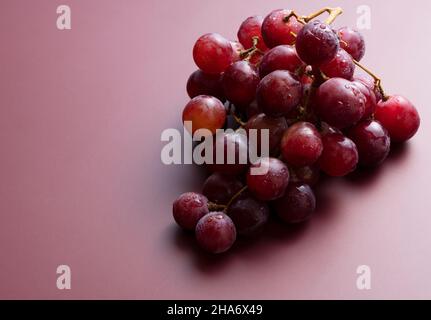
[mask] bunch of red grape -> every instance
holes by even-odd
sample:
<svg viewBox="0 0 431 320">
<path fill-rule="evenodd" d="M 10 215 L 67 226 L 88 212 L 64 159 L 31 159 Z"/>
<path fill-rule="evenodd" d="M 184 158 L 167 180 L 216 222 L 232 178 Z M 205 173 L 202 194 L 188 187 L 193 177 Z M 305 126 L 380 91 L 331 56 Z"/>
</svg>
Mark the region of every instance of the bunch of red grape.
<svg viewBox="0 0 431 320">
<path fill-rule="evenodd" d="M 205 34 L 198 39 L 193 48 L 193 58 L 199 69 L 190 75 L 187 84 L 187 91 L 191 99 L 183 111 L 183 121 L 192 121 L 191 134 L 200 129 L 207 129 L 214 135 L 217 129 L 226 128 L 230 116 L 247 132 L 251 129 L 269 129 L 270 157 L 262 157 L 258 162 L 246 164 L 240 162 L 205 165 L 211 173 L 204 184 L 202 193 L 184 193 L 173 203 L 173 214 L 176 222 L 185 229 L 194 231 L 199 245 L 208 252 L 219 253 L 229 250 L 238 236 L 256 235 L 266 223 L 272 211 L 288 224 L 300 223 L 310 218 L 315 210 L 316 200 L 312 188 L 317 182 L 321 172 L 329 176 L 342 177 L 354 171 L 358 166 L 371 167 L 381 164 L 388 155 L 391 143 L 401 143 L 411 138 L 417 131 L 420 123 L 418 112 L 410 101 L 399 95 L 386 96 L 379 78 L 359 63 L 365 52 L 365 43 L 361 33 L 348 27 L 336 30 L 330 25 L 343 10 L 339 8 L 326 8 L 308 16 L 300 16 L 290 10 L 275 10 L 264 18 L 257 16 L 247 18 L 238 29 L 238 42 L 229 41 L 217 33 Z M 224 147 L 233 146 L 236 155 L 248 148 L 247 137 L 240 133 L 231 132 L 219 137 Z M 264 175 L 254 175 L 249 171 L 264 164 L 269 168 Z M 315 18 L 327 11 L 330 16 L 323 22 Z M 360 75 L 354 71 L 358 67 L 367 72 Z"/>
</svg>

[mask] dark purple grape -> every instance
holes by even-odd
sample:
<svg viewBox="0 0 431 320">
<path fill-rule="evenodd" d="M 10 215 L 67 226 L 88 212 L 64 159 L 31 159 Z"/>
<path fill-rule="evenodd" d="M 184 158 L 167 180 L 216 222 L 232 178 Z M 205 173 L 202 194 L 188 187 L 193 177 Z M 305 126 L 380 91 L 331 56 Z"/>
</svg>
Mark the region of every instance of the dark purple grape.
<svg viewBox="0 0 431 320">
<path fill-rule="evenodd" d="M 205 250 L 211 253 L 221 253 L 230 249 L 236 240 L 236 229 L 234 224 L 230 217 L 221 212 L 212 212 L 201 218 L 197 224 L 195 232 L 198 244 Z"/>
<path fill-rule="evenodd" d="M 212 202 L 218 204 L 225 205 L 243 188 L 244 184 L 239 180 L 236 177 L 223 174 L 217 172 L 209 176 L 205 182 L 203 186 L 202 193 Z"/>
<path fill-rule="evenodd" d="M 209 33 L 200 37 L 195 44 L 193 50 L 193 57 L 196 64 L 203 72 L 214 74 L 219 74 L 225 71 L 228 66 L 234 61 L 235 54 L 230 41 L 226 39 L 222 36 L 216 33 Z"/>
<path fill-rule="evenodd" d="M 320 65 L 331 61 L 337 54 L 339 47 L 339 41 L 336 34 L 329 25 L 318 20 L 313 20 L 305 25 L 298 34 L 296 40 L 296 49 L 301 60 L 310 65 Z"/>
<path fill-rule="evenodd" d="M 254 116 L 248 120 L 244 128 L 248 131 L 252 129 L 257 129 L 257 154 L 261 156 L 261 146 L 262 142 L 261 137 L 261 130 L 265 129 L 269 130 L 269 135 L 268 148 L 270 155 L 275 156 L 279 154 L 280 148 L 280 142 L 283 135 L 286 129 L 288 128 L 286 119 L 282 117 L 276 118 L 270 117 L 264 114 L 265 113 L 261 113 L 255 116 Z M 249 136 L 250 143 L 252 142 Z"/>
<path fill-rule="evenodd" d="M 257 46 L 260 50 L 264 51 L 268 50 L 263 40 L 261 32 L 261 28 L 263 20 L 262 16 L 253 16 L 246 19 L 241 25 L 238 31 L 237 36 L 241 44 L 247 49 L 251 48 L 253 45 L 253 37 L 258 37 L 258 42 Z"/>
<path fill-rule="evenodd" d="M 267 52 L 265 54 L 263 57 L 259 67 L 259 74 L 261 78 L 265 77 L 265 76 L 274 71 L 279 70 L 287 70 L 294 73 L 304 64 L 299 58 L 294 47 L 287 45 L 281 45 L 273 48 Z"/>
<path fill-rule="evenodd" d="M 363 36 L 356 30 L 352 29 L 348 27 L 343 27 L 338 30 L 338 34 L 340 41 L 340 46 L 350 54 L 356 61 L 360 61 L 363 57 L 365 53 L 365 42 Z"/>
<path fill-rule="evenodd" d="M 318 116 L 330 125 L 340 129 L 348 127 L 358 122 L 363 117 L 365 109 L 365 97 L 354 83 L 345 79 L 339 78 L 332 78 L 322 84 L 317 90 L 314 108 Z"/>
<path fill-rule="evenodd" d="M 272 11 L 268 16 L 266 16 L 262 24 L 262 35 L 265 42 L 268 47 L 272 48 L 279 45 L 293 45 L 295 42 L 295 36 L 303 27 L 301 23 L 297 21 L 296 17 L 290 17 L 286 23 L 285 19 L 291 12 L 291 10 L 281 9 Z"/>
<path fill-rule="evenodd" d="M 317 161 L 321 154 L 323 149 L 322 141 L 319 133 L 313 124 L 306 122 L 297 122 L 286 130 L 281 141 L 281 151 L 284 158 L 289 165 L 300 167 L 312 165 Z"/>
<path fill-rule="evenodd" d="M 300 102 L 303 94 L 302 85 L 297 79 L 293 77 L 291 73 L 288 71 L 277 70 L 264 77 L 259 84 L 257 90 L 257 100 L 264 113 L 274 117 L 286 115 L 296 107 Z"/>
<path fill-rule="evenodd" d="M 223 74 L 222 79 L 224 94 L 227 99 L 235 105 L 242 106 L 246 106 L 255 100 L 256 94 L 256 90 L 260 80 L 255 67 L 246 61 L 239 61 L 230 65 Z"/>
<path fill-rule="evenodd" d="M 274 158 L 263 158 L 256 163 L 251 165 L 247 175 L 247 186 L 251 193 L 259 200 L 266 201 L 275 200 L 283 195 L 289 182 L 289 171 L 286 165 L 278 159 Z M 257 169 L 261 171 L 259 175 L 253 171 Z"/>
<path fill-rule="evenodd" d="M 208 95 L 213 96 L 217 98 L 222 101 L 225 100 L 221 83 L 221 76 L 218 74 L 207 74 L 200 70 L 197 70 L 191 74 L 187 82 L 187 92 L 190 98 L 193 98 L 200 95 Z"/>
<path fill-rule="evenodd" d="M 320 66 L 321 71 L 328 77 L 333 78 L 339 77 L 344 79 L 351 80 L 353 76 L 355 69 L 355 65 L 351 56 L 344 50 L 340 48 L 337 53 L 335 57 L 329 62 L 325 63 Z"/>
<path fill-rule="evenodd" d="M 269 219 L 270 214 L 270 210 L 268 206 L 265 202 L 257 200 L 248 195 L 244 195 L 246 196 L 241 196 L 230 205 L 228 209 L 227 213 L 233 221 L 236 227 L 238 234 L 245 236 L 251 236 L 255 235 L 260 232 Z"/>
<path fill-rule="evenodd" d="M 390 139 L 386 129 L 383 128 L 380 123 L 374 120 L 366 120 L 359 123 L 349 130 L 349 136 L 356 145 L 358 150 L 359 158 L 359 164 L 366 166 L 375 166 L 381 164 L 386 158 L 390 150 Z"/>
<path fill-rule="evenodd" d="M 300 223 L 305 221 L 309 219 L 314 212 L 316 207 L 316 201 L 315 196 L 311 188 L 306 184 L 292 184 L 288 186 L 288 187 L 283 197 L 282 197 L 274 202 L 274 207 L 277 214 L 282 220 L 286 222 L 291 224 Z"/>
<path fill-rule="evenodd" d="M 183 194 L 176 199 L 173 204 L 173 214 L 174 218 L 178 225 L 187 230 L 193 230 L 200 219 L 209 212 L 208 205 L 208 199 L 204 195 L 192 192 L 188 192 Z"/>
</svg>

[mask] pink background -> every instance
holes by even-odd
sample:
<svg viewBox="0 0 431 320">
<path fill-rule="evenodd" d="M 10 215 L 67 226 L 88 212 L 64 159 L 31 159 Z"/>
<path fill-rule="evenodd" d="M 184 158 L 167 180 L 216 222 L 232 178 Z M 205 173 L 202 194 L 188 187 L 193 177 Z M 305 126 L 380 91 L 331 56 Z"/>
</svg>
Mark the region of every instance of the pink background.
<svg viewBox="0 0 431 320">
<path fill-rule="evenodd" d="M 429 94 L 431 2 L 421 0 L 389 1 L 254 1 L 250 0 L 124 1 L 101 0 L 33 1 L 1 0 L 0 9 L 0 298 L 252 298 L 256 299 L 329 298 L 431 298 L 431 248 L 430 175 L 431 153 L 428 148 L 431 136 Z M 356 5 L 367 4 L 372 8 L 372 31 L 363 31 L 368 48 L 364 63 L 383 77 L 386 91 L 406 95 L 418 106 L 423 124 L 417 136 L 393 155 L 382 168 L 365 176 L 326 181 L 319 191 L 318 213 L 310 223 L 293 231 L 272 224 L 266 236 L 252 243 L 240 243 L 226 256 L 209 257 L 197 250 L 192 239 L 178 230 L 171 217 L 171 202 L 182 192 L 200 189 L 205 173 L 193 166 L 163 166 L 160 160 L 160 134 L 165 128 L 181 128 L 180 115 L 186 101 L 185 81 L 194 68 L 191 47 L 200 34 L 215 31 L 233 39 L 241 22 L 250 15 L 267 13 L 273 9 L 289 6 L 304 14 L 329 4 L 344 6 L 345 14 L 337 20 L 336 26 L 356 25 Z M 56 6 L 67 3 L 72 9 L 72 31 L 56 30 Z M 72 291 L 61 291 L 56 288 L 56 267 L 65 263 L 72 268 Z M 356 290 L 356 267 L 363 264 L 370 265 L 372 272 L 372 290 Z"/>
</svg>

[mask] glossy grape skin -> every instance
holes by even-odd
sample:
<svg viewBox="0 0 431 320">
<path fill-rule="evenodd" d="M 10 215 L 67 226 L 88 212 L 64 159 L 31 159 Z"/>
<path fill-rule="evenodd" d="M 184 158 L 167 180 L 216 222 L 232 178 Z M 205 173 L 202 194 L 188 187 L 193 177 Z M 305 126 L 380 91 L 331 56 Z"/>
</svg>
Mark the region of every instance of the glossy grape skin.
<svg viewBox="0 0 431 320">
<path fill-rule="evenodd" d="M 355 75 L 353 79 L 355 83 L 360 82 L 362 83 L 374 93 L 376 99 L 376 103 L 380 101 L 383 97 L 381 92 L 377 86 L 376 87 L 374 78 L 369 75 L 365 73 Z"/>
<path fill-rule="evenodd" d="M 238 179 L 234 176 L 231 176 L 216 172 L 209 176 L 205 182 L 203 186 L 202 192 L 211 202 L 222 205 L 226 205 L 232 198 L 235 195 L 243 188 L 244 184 Z"/>
<path fill-rule="evenodd" d="M 240 61 L 241 59 L 241 53 L 244 49 L 243 45 L 240 42 L 236 41 L 230 41 L 230 43 L 232 47 L 234 54 L 233 62 Z"/>
<path fill-rule="evenodd" d="M 330 176 L 341 177 L 346 175 L 355 170 L 358 163 L 358 153 L 357 148 L 353 141 L 339 133 L 333 133 L 322 136 L 322 140 L 324 148 L 321 156 L 319 162 L 320 169 Z"/>
<path fill-rule="evenodd" d="M 376 96 L 373 90 L 372 90 L 368 87 L 362 82 L 358 80 L 353 81 L 353 82 L 365 97 L 365 106 L 364 113 L 362 119 L 366 119 L 370 117 L 374 112 L 376 108 L 377 105 Z"/>
<path fill-rule="evenodd" d="M 303 167 L 291 167 L 289 168 L 290 176 L 290 182 L 288 183 L 299 184 L 309 184 L 307 185 L 312 186 L 316 185 L 319 180 L 320 176 L 320 171 L 318 167 L 316 166 L 307 166 Z"/>
<path fill-rule="evenodd" d="M 271 156 L 275 156 L 279 154 L 280 148 L 280 142 L 286 129 L 288 128 L 286 119 L 282 117 L 275 118 L 267 116 L 263 113 L 254 116 L 248 120 L 244 128 L 248 132 L 252 129 L 257 129 L 257 154 L 260 155 L 261 151 L 261 129 L 269 129 L 269 139 L 268 143 L 269 151 Z M 249 142 L 251 143 L 251 139 Z"/>
<path fill-rule="evenodd" d="M 208 199 L 204 195 L 193 192 L 189 192 L 181 195 L 174 201 L 173 206 L 173 214 L 174 218 L 178 225 L 187 230 L 194 230 L 199 220 L 205 215 L 209 213 L 208 204 Z"/>
<path fill-rule="evenodd" d="M 386 129 L 382 127 L 380 123 L 374 120 L 366 120 L 360 122 L 349 130 L 348 137 L 356 144 L 359 156 L 359 164 L 363 166 L 376 166 L 382 163 L 388 156 L 390 149 L 390 139 Z"/>
<path fill-rule="evenodd" d="M 252 164 L 246 178 L 248 188 L 253 195 L 258 199 L 262 201 L 270 201 L 281 197 L 284 193 L 289 182 L 289 171 L 286 165 L 278 159 L 274 158 L 262 158 L 259 162 Z M 257 175 L 252 173 L 251 168 L 256 168 L 267 169 L 265 174 Z"/>
<path fill-rule="evenodd" d="M 287 189 L 285 193 L 281 198 L 277 199 L 274 203 L 274 207 L 277 214 L 283 221 L 290 224 L 294 224 L 303 222 L 309 219 L 315 211 L 316 205 L 316 199 L 314 193 L 310 187 L 306 184 L 290 184 Z"/>
<path fill-rule="evenodd" d="M 263 57 L 259 67 L 259 74 L 261 78 L 276 70 L 287 70 L 291 72 L 295 72 L 304 64 L 299 58 L 294 47 L 287 45 L 281 45 L 273 48 L 267 52 L 265 54 Z"/>
<path fill-rule="evenodd" d="M 186 129 L 193 134 L 199 129 L 206 129 L 210 130 L 212 134 L 215 134 L 216 130 L 221 128 L 224 126 L 226 119 L 226 109 L 221 101 L 214 97 L 203 95 L 195 97 L 184 107 L 182 118 L 184 124 L 187 120 L 192 122 L 192 128 L 186 125 Z"/>
<path fill-rule="evenodd" d="M 266 16 L 262 24 L 262 35 L 265 42 L 268 48 L 272 48 L 279 45 L 293 45 L 295 42 L 295 36 L 292 34 L 297 34 L 302 28 L 302 24 L 298 22 L 295 17 L 291 17 L 287 23 L 283 20 L 291 13 L 291 10 L 283 9 L 279 9 L 273 11 Z"/>
<path fill-rule="evenodd" d="M 195 44 L 193 50 L 193 57 L 196 64 L 203 72 L 214 74 L 219 74 L 225 71 L 228 66 L 234 61 L 235 55 L 234 51 L 230 42 L 222 36 L 216 33 L 209 33 L 200 37 Z"/>
<path fill-rule="evenodd" d="M 198 69 L 191 74 L 187 82 L 187 87 L 186 85 L 187 92 L 190 98 L 193 98 L 200 95 L 206 95 L 213 96 L 217 98 L 222 101 L 225 100 L 222 87 L 221 80 L 221 75 L 215 74 L 207 74 L 202 71 Z"/>
<path fill-rule="evenodd" d="M 389 97 L 387 101 L 380 101 L 377 106 L 375 113 L 375 119 L 379 121 L 388 132 L 392 141 L 399 142 L 405 142 L 415 135 L 420 125 L 420 117 L 415 107 L 409 100 L 402 96 L 398 95 L 394 95 Z"/>
<path fill-rule="evenodd" d="M 322 140 L 319 133 L 313 124 L 308 122 L 297 122 L 288 128 L 285 132 L 281 141 L 281 150 L 283 157 L 289 165 L 297 167 L 309 166 L 315 163 L 321 155 L 323 148 Z"/>
<path fill-rule="evenodd" d="M 240 42 L 244 48 L 248 49 L 253 46 L 253 37 L 258 37 L 258 42 L 256 47 L 263 51 L 269 50 L 268 49 L 263 40 L 261 30 L 263 19 L 261 16 L 252 16 L 243 21 L 238 31 L 237 36 Z"/>
<path fill-rule="evenodd" d="M 339 49 L 339 41 L 337 36 L 330 26 L 318 20 L 313 20 L 305 25 L 298 34 L 296 40 L 296 50 L 301 60 L 310 65 L 320 65 L 331 61 L 336 55 Z"/>
<path fill-rule="evenodd" d="M 200 219 L 196 226 L 195 233 L 197 241 L 200 247 L 206 251 L 215 254 L 222 253 L 230 249 L 236 240 L 236 228 L 231 218 L 222 212 L 213 212 L 206 215 Z"/>
<path fill-rule="evenodd" d="M 344 50 L 340 48 L 337 53 L 335 57 L 329 62 L 325 63 L 320 66 L 320 70 L 328 77 L 333 78 L 338 77 L 346 79 L 351 80 L 354 74 L 355 69 L 355 65 L 351 56 Z"/>
<path fill-rule="evenodd" d="M 225 97 L 235 105 L 242 106 L 246 106 L 255 100 L 257 87 L 260 81 L 256 68 L 247 61 L 239 61 L 232 64 L 227 68 L 222 77 L 222 83 Z"/>
<path fill-rule="evenodd" d="M 207 164 L 208 169 L 212 172 L 218 172 L 229 175 L 238 175 L 245 172 L 248 166 L 248 141 L 246 136 L 240 133 L 232 132 L 226 132 L 223 134 L 217 134 L 214 141 L 213 148 L 213 164 Z M 233 162 L 229 164 L 228 150 L 234 150 L 234 157 L 232 157 Z M 217 152 L 220 152 L 220 157 L 223 163 L 217 163 Z M 223 145 L 223 148 L 219 148 L 219 146 Z M 242 159 L 247 161 L 243 163 Z"/>
<path fill-rule="evenodd" d="M 257 234 L 261 231 L 268 220 L 270 215 L 270 211 L 269 207 L 266 202 L 260 201 L 253 198 L 246 193 L 244 196 L 241 196 L 230 205 L 228 209 L 227 213 L 233 221 L 236 227 L 238 234 L 244 236 L 253 236 Z"/>
<path fill-rule="evenodd" d="M 363 57 L 365 53 L 365 42 L 362 34 L 355 30 L 348 27 L 343 27 L 338 30 L 338 34 L 340 41 L 340 46 L 350 54 L 355 61 L 360 61 Z"/>
<path fill-rule="evenodd" d="M 316 93 L 316 100 L 317 102 L 314 108 L 318 116 L 330 125 L 340 129 L 348 127 L 358 122 L 363 117 L 365 110 L 365 97 L 353 82 L 347 80 L 342 78 L 331 78 L 319 87 Z"/>
<path fill-rule="evenodd" d="M 289 71 L 277 70 L 264 77 L 260 82 L 257 89 L 257 100 L 264 113 L 270 116 L 276 117 L 286 115 L 300 103 L 303 94 L 302 85 Z"/>
</svg>

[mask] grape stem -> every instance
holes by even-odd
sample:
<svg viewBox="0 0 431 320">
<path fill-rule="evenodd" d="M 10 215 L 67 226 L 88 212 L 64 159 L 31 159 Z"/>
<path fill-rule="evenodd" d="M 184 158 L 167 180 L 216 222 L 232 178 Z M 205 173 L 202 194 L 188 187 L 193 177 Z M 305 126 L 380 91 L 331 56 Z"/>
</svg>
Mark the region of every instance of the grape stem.
<svg viewBox="0 0 431 320">
<path fill-rule="evenodd" d="M 259 37 L 255 36 L 252 39 L 252 47 L 249 48 L 240 52 L 240 55 L 241 59 L 248 61 L 256 52 L 263 54 L 265 53 L 257 47 L 257 46 L 259 42 Z"/>
<path fill-rule="evenodd" d="M 329 15 L 328 17 L 325 21 L 326 24 L 331 24 L 337 17 L 343 13 L 343 12 L 342 8 L 338 7 L 334 8 L 329 7 L 325 7 L 316 12 L 311 14 L 307 16 L 299 16 L 295 11 L 291 11 L 284 19 L 284 22 L 288 22 L 291 17 L 296 17 L 297 21 L 303 24 L 307 23 L 313 19 L 321 15 L 326 12 L 330 14 Z"/>
<path fill-rule="evenodd" d="M 208 208 L 210 212 L 215 211 L 224 211 L 227 207 L 226 205 L 222 205 L 211 202 L 208 202 Z"/>
<path fill-rule="evenodd" d="M 247 188 L 249 187 L 245 186 L 234 195 L 227 204 L 224 209 L 225 214 L 229 208 L 236 199 L 246 190 L 247 190 Z"/>
<path fill-rule="evenodd" d="M 234 112 L 231 112 L 231 114 L 234 120 L 242 127 L 243 127 L 247 124 L 241 120 Z"/>
<path fill-rule="evenodd" d="M 367 73 L 374 79 L 375 83 L 375 87 L 377 87 L 381 94 L 384 102 L 385 101 L 388 99 L 388 97 L 385 93 L 385 92 L 381 84 L 381 78 L 377 77 L 373 72 L 366 67 L 359 63 L 358 61 L 354 60 L 353 60 L 355 64 L 356 65 Z"/>
</svg>

